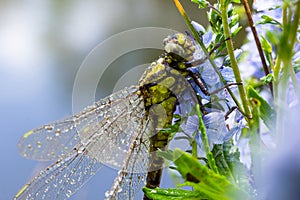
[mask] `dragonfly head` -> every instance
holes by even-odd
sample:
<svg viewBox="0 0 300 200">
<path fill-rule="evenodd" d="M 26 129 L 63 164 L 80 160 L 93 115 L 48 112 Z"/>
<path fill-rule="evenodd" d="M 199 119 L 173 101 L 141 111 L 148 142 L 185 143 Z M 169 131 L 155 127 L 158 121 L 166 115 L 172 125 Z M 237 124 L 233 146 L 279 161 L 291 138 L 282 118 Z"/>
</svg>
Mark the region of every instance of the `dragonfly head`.
<svg viewBox="0 0 300 200">
<path fill-rule="evenodd" d="M 186 70 L 187 66 L 185 63 L 193 60 L 193 56 L 195 52 L 195 46 L 192 40 L 187 36 L 181 33 L 176 34 L 168 37 L 163 41 L 165 48 L 165 53 L 163 54 L 146 69 L 140 80 L 139 84 L 141 88 L 150 88 L 150 96 L 154 96 L 156 97 L 161 96 L 168 99 L 170 90 L 174 93 L 178 94 L 184 87 L 178 87 L 182 84 L 176 84 L 174 83 L 182 82 L 186 81 L 187 74 Z M 160 95 L 157 94 L 160 92 Z"/>
<path fill-rule="evenodd" d="M 164 48 L 166 52 L 174 58 L 179 61 L 189 61 L 193 60 L 193 55 L 195 51 L 195 47 L 193 42 L 188 36 L 181 33 L 177 33 L 164 39 L 163 44 L 164 42 Z"/>
</svg>

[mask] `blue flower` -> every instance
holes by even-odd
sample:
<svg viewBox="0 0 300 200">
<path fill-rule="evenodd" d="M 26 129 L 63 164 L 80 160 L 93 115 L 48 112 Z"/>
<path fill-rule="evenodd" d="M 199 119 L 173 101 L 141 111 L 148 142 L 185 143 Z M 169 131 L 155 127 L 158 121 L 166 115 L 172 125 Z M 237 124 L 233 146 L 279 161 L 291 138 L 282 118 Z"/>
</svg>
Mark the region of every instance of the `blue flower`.
<svg viewBox="0 0 300 200">
<path fill-rule="evenodd" d="M 212 150 L 213 145 L 216 144 L 221 144 L 226 141 L 230 140 L 234 135 L 239 135 L 241 129 L 245 127 L 244 126 L 243 117 L 239 115 L 236 115 L 234 123 L 230 124 L 231 125 L 227 124 L 228 126 L 233 127 L 229 130 L 227 129 L 226 122 L 224 116 L 225 112 L 211 112 L 206 115 L 203 116 L 203 121 L 205 125 L 207 135 L 210 147 Z M 180 127 L 185 134 L 190 136 L 191 137 L 195 132 L 196 134 L 196 140 L 199 147 L 203 150 L 202 147 L 203 147 L 202 142 L 201 134 L 199 131 L 199 123 L 198 116 L 196 115 L 192 115 L 187 118 L 186 122 L 182 123 Z"/>
</svg>

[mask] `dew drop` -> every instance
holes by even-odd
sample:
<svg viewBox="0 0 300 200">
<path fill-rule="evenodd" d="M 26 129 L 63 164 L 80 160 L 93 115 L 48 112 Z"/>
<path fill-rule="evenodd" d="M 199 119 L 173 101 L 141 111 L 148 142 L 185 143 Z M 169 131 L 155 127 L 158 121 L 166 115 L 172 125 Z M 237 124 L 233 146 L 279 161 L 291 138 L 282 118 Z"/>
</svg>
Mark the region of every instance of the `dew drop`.
<svg viewBox="0 0 300 200">
<path fill-rule="evenodd" d="M 27 147 L 28 149 L 32 149 L 32 145 L 30 144 L 28 144 Z"/>
<path fill-rule="evenodd" d="M 111 196 L 111 192 L 110 191 L 106 191 L 105 194 L 106 199 L 107 198 Z"/>
<path fill-rule="evenodd" d="M 78 154 L 84 153 L 83 152 L 85 149 L 86 148 L 82 146 L 77 150 Z"/>
<path fill-rule="evenodd" d="M 47 136 L 46 138 L 49 142 L 50 141 L 53 139 L 51 136 Z"/>
<path fill-rule="evenodd" d="M 50 182 L 50 179 L 46 179 L 45 182 L 47 184 L 51 183 Z"/>
<path fill-rule="evenodd" d="M 76 181 L 73 179 L 71 179 L 70 184 L 72 185 L 76 184 Z"/>
<path fill-rule="evenodd" d="M 72 195 L 72 191 L 71 190 L 67 190 L 66 193 L 67 198 L 68 198 Z"/>
<path fill-rule="evenodd" d="M 53 130 L 53 126 L 47 125 L 43 127 L 46 129 L 44 130 L 51 131 Z"/>
<path fill-rule="evenodd" d="M 36 144 L 38 148 L 41 148 L 42 144 L 40 141 L 37 141 Z"/>
<path fill-rule="evenodd" d="M 55 136 L 58 136 L 56 137 L 60 136 L 61 132 L 60 128 L 59 130 L 58 128 L 55 133 Z"/>
</svg>

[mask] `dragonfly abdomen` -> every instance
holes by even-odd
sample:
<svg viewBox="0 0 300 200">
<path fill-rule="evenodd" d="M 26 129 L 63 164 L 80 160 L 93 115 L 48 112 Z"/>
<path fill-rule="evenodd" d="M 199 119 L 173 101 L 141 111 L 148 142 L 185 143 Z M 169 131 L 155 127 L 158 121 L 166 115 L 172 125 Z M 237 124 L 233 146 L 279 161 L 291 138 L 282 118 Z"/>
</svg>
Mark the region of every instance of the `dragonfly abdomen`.
<svg viewBox="0 0 300 200">
<path fill-rule="evenodd" d="M 146 180 L 146 186 L 149 188 L 154 188 L 159 186 L 161 178 L 162 170 L 164 162 L 163 158 L 156 155 L 159 150 L 165 151 L 170 139 L 170 134 L 166 133 L 167 132 L 162 131 L 171 126 L 173 117 L 173 112 L 175 111 L 177 99 L 171 96 L 169 98 L 159 104 L 154 105 L 150 108 L 149 112 L 149 116 L 152 121 L 152 124 L 157 128 L 153 129 L 153 135 L 150 139 L 150 150 L 149 159 L 148 172 Z"/>
</svg>

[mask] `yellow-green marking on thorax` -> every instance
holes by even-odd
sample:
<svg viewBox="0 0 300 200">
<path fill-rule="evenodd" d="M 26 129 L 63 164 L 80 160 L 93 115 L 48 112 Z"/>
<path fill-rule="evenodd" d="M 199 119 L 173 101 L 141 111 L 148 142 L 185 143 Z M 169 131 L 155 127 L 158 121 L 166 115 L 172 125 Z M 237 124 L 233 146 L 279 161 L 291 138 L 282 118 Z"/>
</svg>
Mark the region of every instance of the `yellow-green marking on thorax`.
<svg viewBox="0 0 300 200">
<path fill-rule="evenodd" d="M 153 62 L 146 70 L 142 76 L 139 83 L 141 90 L 144 90 L 143 96 L 145 100 L 145 105 L 150 106 L 156 104 L 165 100 L 170 97 L 171 93 L 179 93 L 186 89 L 180 86 L 180 82 L 178 80 L 186 77 L 188 75 L 184 71 L 185 67 L 185 62 L 193 60 L 193 54 L 195 50 L 195 47 L 192 41 L 184 34 L 179 33 L 164 39 L 165 51 L 166 53 L 162 55 L 159 59 Z"/>
</svg>

